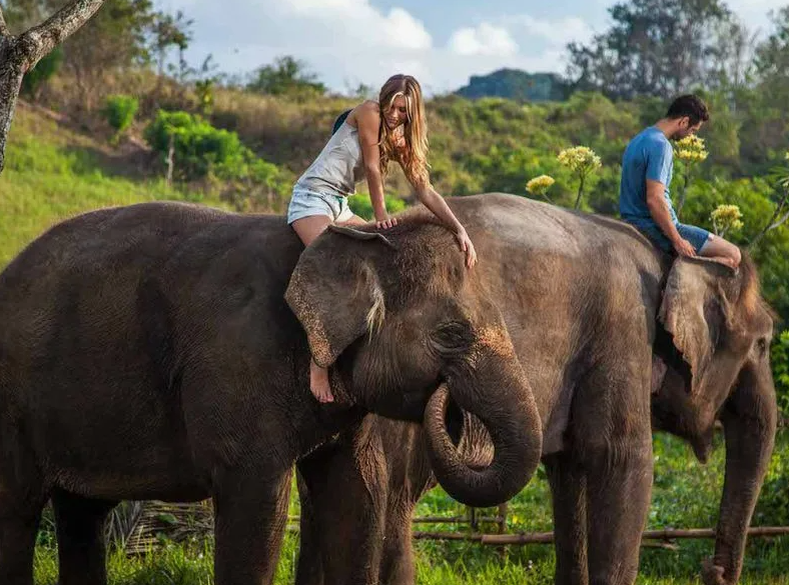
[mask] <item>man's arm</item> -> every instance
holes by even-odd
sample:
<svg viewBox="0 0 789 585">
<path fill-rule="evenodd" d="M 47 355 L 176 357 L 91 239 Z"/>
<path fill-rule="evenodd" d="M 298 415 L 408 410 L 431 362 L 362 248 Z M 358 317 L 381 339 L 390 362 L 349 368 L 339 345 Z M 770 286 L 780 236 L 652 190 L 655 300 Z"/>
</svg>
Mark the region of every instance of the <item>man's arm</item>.
<svg viewBox="0 0 789 585">
<path fill-rule="evenodd" d="M 654 180 L 646 179 L 646 203 L 652 217 L 660 229 L 670 241 L 678 254 L 685 256 L 696 256 L 695 248 L 686 240 L 681 237 L 672 220 L 668 206 L 664 195 L 665 191 L 665 184 Z"/>
</svg>

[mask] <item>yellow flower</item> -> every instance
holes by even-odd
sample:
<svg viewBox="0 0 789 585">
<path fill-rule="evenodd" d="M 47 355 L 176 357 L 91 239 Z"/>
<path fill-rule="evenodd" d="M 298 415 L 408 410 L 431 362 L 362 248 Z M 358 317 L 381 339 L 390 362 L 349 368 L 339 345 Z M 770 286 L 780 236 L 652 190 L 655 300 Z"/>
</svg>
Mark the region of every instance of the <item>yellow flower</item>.
<svg viewBox="0 0 789 585">
<path fill-rule="evenodd" d="M 561 151 L 556 159 L 562 164 L 568 167 L 572 171 L 585 173 L 591 170 L 601 167 L 601 159 L 590 147 L 581 146 L 570 148 Z"/>
<path fill-rule="evenodd" d="M 720 204 L 710 215 L 716 234 L 721 235 L 728 231 L 736 231 L 742 228 L 744 224 L 741 220 L 742 214 L 738 206 L 729 204 Z"/>
<path fill-rule="evenodd" d="M 687 163 L 696 162 L 701 162 L 707 158 L 708 154 L 705 148 L 704 140 L 694 135 L 690 135 L 676 142 L 675 151 L 677 158 Z"/>
<path fill-rule="evenodd" d="M 547 175 L 540 175 L 540 176 L 533 178 L 526 183 L 526 190 L 532 194 L 541 195 L 543 194 L 554 184 L 555 180 L 551 177 Z"/>
</svg>

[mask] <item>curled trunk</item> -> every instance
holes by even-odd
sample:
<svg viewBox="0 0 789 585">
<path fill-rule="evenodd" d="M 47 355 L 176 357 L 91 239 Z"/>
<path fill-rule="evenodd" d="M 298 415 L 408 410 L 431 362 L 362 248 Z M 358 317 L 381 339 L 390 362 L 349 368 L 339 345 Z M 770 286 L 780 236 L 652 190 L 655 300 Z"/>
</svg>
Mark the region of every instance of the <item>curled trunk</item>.
<svg viewBox="0 0 789 585">
<path fill-rule="evenodd" d="M 507 501 L 524 487 L 535 471 L 541 457 L 542 443 L 541 421 L 531 390 L 515 357 L 504 364 L 498 355 L 479 355 L 475 368 L 460 375 L 451 376 L 432 396 L 425 412 L 424 422 L 430 459 L 437 479 L 450 496 L 463 503 L 477 507 L 487 507 Z M 470 467 L 454 445 L 446 428 L 445 415 L 450 395 L 460 407 L 478 417 L 488 431 L 494 447 L 493 462 L 483 468 Z"/>
</svg>

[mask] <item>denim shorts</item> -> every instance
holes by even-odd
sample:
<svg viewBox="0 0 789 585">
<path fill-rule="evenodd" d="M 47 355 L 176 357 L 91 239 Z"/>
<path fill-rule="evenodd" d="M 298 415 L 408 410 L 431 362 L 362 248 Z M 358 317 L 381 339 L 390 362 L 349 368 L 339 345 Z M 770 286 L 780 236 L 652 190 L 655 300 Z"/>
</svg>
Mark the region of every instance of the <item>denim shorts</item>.
<svg viewBox="0 0 789 585">
<path fill-rule="evenodd" d="M 287 222 L 291 225 L 294 221 L 311 216 L 327 216 L 334 222 L 343 222 L 351 220 L 354 215 L 350 208 L 346 197 L 325 194 L 298 188 L 293 191 L 287 214 Z"/>
<path fill-rule="evenodd" d="M 674 248 L 671 242 L 653 221 L 646 220 L 628 219 L 627 221 L 633 225 L 659 247 L 666 252 L 672 252 Z M 681 237 L 689 242 L 694 248 L 697 254 L 699 253 L 710 237 L 710 232 L 700 227 L 680 223 L 676 223 L 675 226 Z"/>
</svg>

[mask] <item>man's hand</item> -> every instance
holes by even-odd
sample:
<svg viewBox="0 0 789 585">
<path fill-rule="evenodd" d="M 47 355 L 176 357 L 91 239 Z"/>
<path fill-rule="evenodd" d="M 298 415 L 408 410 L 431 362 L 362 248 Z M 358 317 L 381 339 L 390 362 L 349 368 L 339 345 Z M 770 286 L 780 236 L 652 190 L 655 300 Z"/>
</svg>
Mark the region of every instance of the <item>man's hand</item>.
<svg viewBox="0 0 789 585">
<path fill-rule="evenodd" d="M 694 257 L 697 255 L 695 249 L 691 243 L 687 240 L 683 238 L 680 238 L 673 243 L 673 247 L 680 256 L 690 257 Z"/>
</svg>

